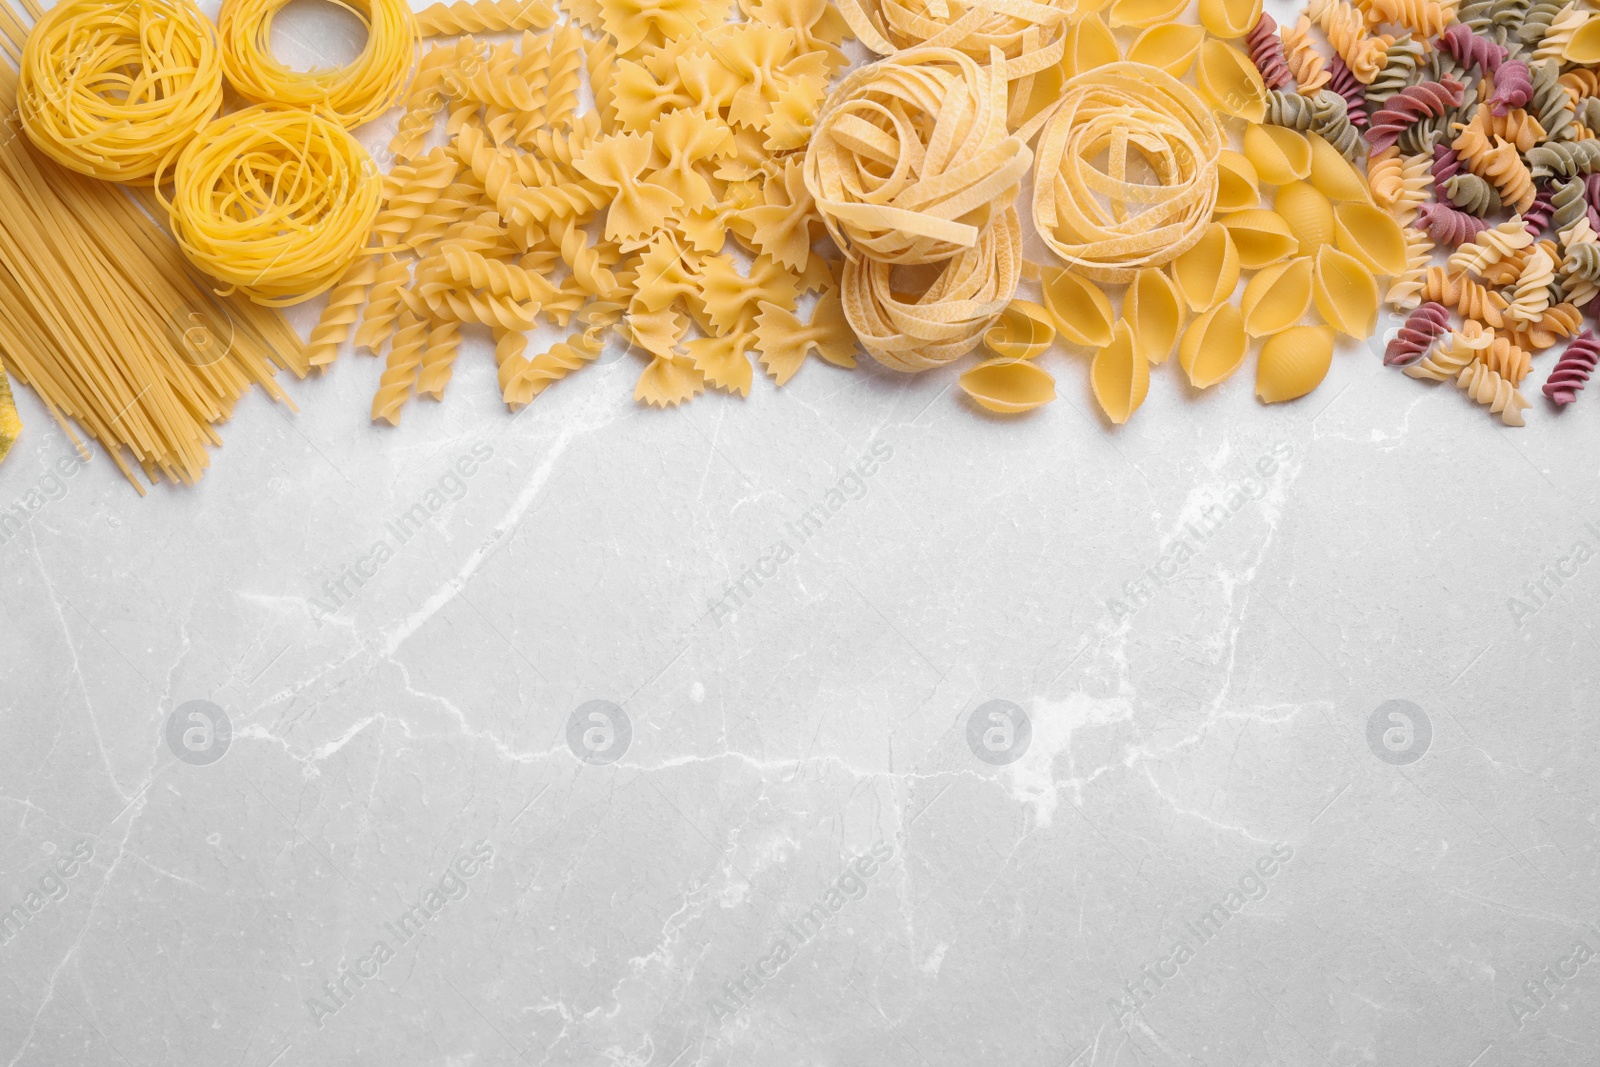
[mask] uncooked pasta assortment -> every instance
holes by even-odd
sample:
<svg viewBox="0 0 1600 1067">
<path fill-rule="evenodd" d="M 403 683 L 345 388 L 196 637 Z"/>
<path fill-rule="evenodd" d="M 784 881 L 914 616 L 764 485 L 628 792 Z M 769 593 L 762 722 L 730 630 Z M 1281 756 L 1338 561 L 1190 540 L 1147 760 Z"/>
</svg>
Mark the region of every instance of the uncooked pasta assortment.
<svg viewBox="0 0 1600 1067">
<path fill-rule="evenodd" d="M 356 0 L 367 41 L 349 65 L 297 72 L 272 55 L 272 26 L 285 0 L 224 0 L 215 26 L 188 0 L 64 0 L 46 13 L 27 1 L 31 32 L 7 10 L 9 92 L 33 158 L 8 145 L 0 194 L 20 212 L 0 235 L 1 279 L 21 310 L 0 322 L 0 347 L 20 379 L 150 475 L 197 476 L 215 423 L 249 382 L 270 386 L 271 361 L 303 373 L 353 348 L 381 358 L 370 416 L 394 424 L 414 397 L 442 398 L 464 341 L 477 332 L 492 342 L 501 400 L 515 410 L 598 358 L 613 337 L 640 357 L 636 401 L 672 407 L 709 389 L 748 396 L 758 368 L 781 387 L 813 360 L 850 369 L 861 351 L 897 373 L 948 372 L 977 408 L 1014 416 L 1055 400 L 1057 374 L 1073 365 L 1109 423 L 1129 422 L 1169 360 L 1192 391 L 1222 386 L 1253 361 L 1258 399 L 1280 404 L 1313 392 L 1330 371 L 1338 335 L 1366 342 L 1386 308 L 1405 317 L 1382 359 L 1416 381 L 1448 381 L 1507 425 L 1523 424 L 1533 375 L 1553 410 L 1573 403 L 1600 359 L 1600 341 L 1583 325 L 1600 292 L 1600 28 L 1584 0 L 1317 0 L 1281 27 L 1255 0 L 951 0 L 683 0 L 457 0 L 414 11 L 405 0 Z M 192 357 L 210 400 L 173 369 L 151 327 L 164 316 L 221 330 L 219 311 L 193 287 L 123 274 L 112 290 L 61 295 L 61 279 L 133 250 L 152 263 L 183 255 L 219 301 L 245 301 L 243 353 Z M 322 296 L 326 306 L 303 348 L 267 309 Z M 85 229 L 51 264 L 30 264 L 30 243 L 60 216 Z M 151 411 L 144 430 L 121 431 L 123 397 L 139 411 L 151 381 L 186 397 Z M 359 129 L 394 109 L 398 119 L 383 168 L 363 148 Z M 171 238 L 140 227 L 133 202 L 101 181 L 143 186 Z M 95 337 L 69 325 L 82 297 L 104 323 Z M 842 46 L 852 39 L 873 57 L 853 65 Z M 529 334 L 548 328 L 559 340 L 535 348 Z M 107 351 L 131 340 L 137 360 Z M 76 172 L 65 184 L 40 167 Z"/>
</svg>

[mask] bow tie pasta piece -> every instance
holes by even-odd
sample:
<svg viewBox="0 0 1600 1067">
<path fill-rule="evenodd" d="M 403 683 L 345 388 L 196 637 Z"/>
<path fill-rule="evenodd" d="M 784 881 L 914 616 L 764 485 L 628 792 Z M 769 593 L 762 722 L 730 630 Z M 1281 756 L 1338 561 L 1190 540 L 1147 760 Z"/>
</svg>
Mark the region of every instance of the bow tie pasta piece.
<svg viewBox="0 0 1600 1067">
<path fill-rule="evenodd" d="M 1260 197 L 1258 172 L 1247 157 L 1231 150 L 1224 150 L 1218 156 L 1218 191 L 1215 211 L 1225 213 L 1259 207 Z"/>
<path fill-rule="evenodd" d="M 817 301 L 809 324 L 802 324 L 793 312 L 769 301 L 762 301 L 755 324 L 756 342 L 762 354 L 760 358 L 764 367 L 780 386 L 785 385 L 804 362 L 806 355 L 813 351 L 827 363 L 848 369 L 855 368 L 856 340 L 845 318 L 838 290 L 830 289 Z"/>
<path fill-rule="evenodd" d="M 723 20 L 724 12 L 705 0 L 598 0 L 601 26 L 616 39 L 619 53 L 631 53 L 649 39 L 682 40 Z"/>
<path fill-rule="evenodd" d="M 1397 222 L 1388 214 L 1369 204 L 1358 202 L 1346 202 L 1338 205 L 1335 211 L 1335 247 L 1352 256 L 1373 272 L 1393 277 L 1405 271 L 1407 262 L 1407 248 L 1404 234 Z"/>
<path fill-rule="evenodd" d="M 1204 389 L 1227 379 L 1242 365 L 1248 350 L 1248 340 L 1239 310 L 1231 304 L 1220 304 L 1196 318 L 1185 331 L 1179 345 L 1179 363 L 1195 388 Z"/>
<path fill-rule="evenodd" d="M 1230 297 L 1238 282 L 1241 268 L 1239 255 L 1229 230 L 1220 223 L 1211 223 L 1193 248 L 1179 256 L 1172 265 L 1173 278 L 1191 311 L 1200 312 L 1208 310 Z"/>
<path fill-rule="evenodd" d="M 1049 248 L 1092 280 L 1126 284 L 1143 267 L 1164 265 L 1194 245 L 1206 228 L 1216 202 L 1221 132 L 1214 117 L 1192 90 L 1155 67 L 1121 62 L 1076 76 L 1066 86 L 1058 109 L 1039 134 L 1032 215 L 1036 230 Z"/>
<path fill-rule="evenodd" d="M 1197 81 L 1202 93 L 1218 110 L 1251 123 L 1262 123 L 1266 113 L 1266 89 L 1257 70 L 1246 54 L 1220 40 L 1210 39 L 1202 45 L 1197 67 Z"/>
<path fill-rule="evenodd" d="M 1132 27 L 1141 28 L 1172 22 L 1187 7 L 1188 0 L 1114 0 L 1107 12 L 1109 24 L 1112 28 Z"/>
<path fill-rule="evenodd" d="M 1312 392 L 1324 379 L 1331 365 L 1335 332 L 1327 326 L 1298 326 L 1283 331 L 1266 340 L 1258 360 L 1256 388 L 1257 396 L 1265 403 L 1276 403 L 1294 399 Z"/>
<path fill-rule="evenodd" d="M 1047 350 L 1054 342 L 1057 332 L 1051 313 L 1039 304 L 1020 299 L 1009 302 L 993 326 L 984 333 L 983 346 L 996 355 L 1009 359 L 1031 359 Z"/>
<path fill-rule="evenodd" d="M 1040 281 L 1045 304 L 1059 333 L 1073 344 L 1098 348 L 1111 343 L 1115 317 L 1109 300 L 1097 286 L 1070 271 L 1058 268 L 1043 268 Z"/>
<path fill-rule="evenodd" d="M 1226 216 L 1219 221 L 1228 229 L 1238 253 L 1240 267 L 1249 270 L 1256 270 L 1298 253 L 1298 243 L 1286 220 L 1274 211 L 1263 209 L 1255 209 Z"/>
<path fill-rule="evenodd" d="M 1310 176 L 1311 183 L 1332 200 L 1370 202 L 1371 194 L 1366 181 L 1350 162 L 1331 143 L 1313 131 L 1308 137 L 1312 150 Z"/>
<path fill-rule="evenodd" d="M 793 270 L 804 271 L 811 259 L 811 244 L 820 234 L 813 200 L 804 183 L 802 158 L 791 155 L 784 163 L 782 176 L 769 178 L 763 186 L 763 203 L 744 209 L 741 213 L 752 228 L 751 239 L 757 249 Z"/>
<path fill-rule="evenodd" d="M 1313 163 L 1313 146 L 1303 135 L 1285 126 L 1253 124 L 1246 127 L 1243 139 L 1243 152 L 1255 167 L 1261 181 L 1274 185 L 1282 185 L 1309 177 Z"/>
<path fill-rule="evenodd" d="M 1297 257 L 1259 271 L 1245 287 L 1240 304 L 1246 333 L 1253 337 L 1272 335 L 1293 325 L 1305 314 L 1312 301 L 1313 260 L 1309 257 Z"/>
<path fill-rule="evenodd" d="M 1137 350 L 1151 363 L 1161 363 L 1166 360 L 1178 338 L 1185 318 L 1182 301 L 1175 285 L 1160 268 L 1146 268 L 1138 273 L 1128 289 L 1124 301 L 1124 319 L 1131 324 Z"/>
<path fill-rule="evenodd" d="M 1176 22 L 1167 22 L 1145 29 L 1130 47 L 1127 57 L 1129 61 L 1156 67 L 1175 77 L 1182 77 L 1193 66 L 1206 33 L 1200 28 Z"/>
<path fill-rule="evenodd" d="M 1361 340 L 1369 338 L 1375 325 L 1378 308 L 1378 289 L 1373 275 L 1356 259 L 1329 246 L 1324 246 L 1318 251 L 1313 282 L 1313 298 L 1318 310 L 1326 322 L 1341 332 Z"/>
<path fill-rule="evenodd" d="M 984 66 L 954 49 L 916 47 L 852 72 L 838 87 L 819 116 L 805 158 L 804 180 L 835 243 L 852 255 L 862 253 L 878 261 L 909 264 L 939 262 L 975 246 L 1000 209 L 1011 202 L 1032 157 L 1026 145 L 1006 128 L 1007 90 L 1002 70 Z"/>
<path fill-rule="evenodd" d="M 1131 330 L 1126 321 L 1119 320 L 1115 326 L 1111 342 L 1097 352 L 1091 364 L 1091 386 L 1101 409 L 1114 424 L 1123 425 L 1141 405 L 1147 396 L 1149 384 L 1149 362 L 1136 348 Z"/>
<path fill-rule="evenodd" d="M 673 110 L 657 117 L 650 127 L 657 153 L 667 161 L 650 175 L 650 180 L 678 197 L 682 211 L 697 211 L 712 204 L 715 198 L 711 186 L 696 168 L 697 163 L 726 157 L 733 152 L 733 131 L 719 120 L 690 110 Z"/>
<path fill-rule="evenodd" d="M 1040 366 L 1027 360 L 996 358 L 984 362 L 959 376 L 959 385 L 975 403 L 990 411 L 1002 414 L 1016 414 L 1030 411 L 1054 400 L 1056 396 L 1054 378 Z"/>
<path fill-rule="evenodd" d="M 1199 13 L 1201 24 L 1215 37 L 1229 39 L 1243 37 L 1254 27 L 1261 16 L 1263 7 L 1262 0 L 1200 0 Z"/>
<path fill-rule="evenodd" d="M 1103 19 L 1097 14 L 1089 14 L 1079 20 L 1066 36 L 1062 66 L 1069 79 L 1095 69 L 1120 62 L 1123 58 L 1117 41 Z"/>
<path fill-rule="evenodd" d="M 614 194 L 606 215 L 605 238 L 610 241 L 634 241 L 657 229 L 665 218 L 682 205 L 678 195 L 665 187 L 642 179 L 642 173 L 649 167 L 655 142 L 649 133 L 624 133 L 602 138 L 588 148 L 573 163 L 581 175 Z"/>
<path fill-rule="evenodd" d="M 1279 188 L 1273 209 L 1288 225 L 1291 232 L 1299 243 L 1299 251 L 1306 255 L 1314 254 L 1315 250 L 1333 238 L 1335 229 L 1335 215 L 1333 206 L 1329 199 L 1308 182 L 1294 181 Z"/>
</svg>

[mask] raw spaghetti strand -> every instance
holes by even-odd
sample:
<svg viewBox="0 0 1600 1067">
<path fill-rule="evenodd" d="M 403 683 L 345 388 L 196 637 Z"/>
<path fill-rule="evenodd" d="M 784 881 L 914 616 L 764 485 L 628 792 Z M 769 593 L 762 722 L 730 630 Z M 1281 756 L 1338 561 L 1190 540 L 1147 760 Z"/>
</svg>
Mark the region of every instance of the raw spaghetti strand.
<svg viewBox="0 0 1600 1067">
<path fill-rule="evenodd" d="M 1165 265 L 1196 244 L 1211 220 L 1218 189 L 1217 158 L 1225 143 L 1214 115 L 1194 92 L 1160 69 L 1124 61 L 1093 69 L 1070 80 L 1064 88 L 1058 109 L 1045 125 L 1039 139 L 1033 206 L 1034 225 L 1047 246 L 1094 281 L 1129 283 L 1140 268 Z M 1145 184 L 1127 173 L 1131 158 L 1142 159 L 1159 184 Z M 1103 154 L 1105 170 L 1094 163 Z"/>
<path fill-rule="evenodd" d="M 419 33 L 417 18 L 406 0 L 334 0 L 361 19 L 367 30 L 367 41 L 359 57 L 348 66 L 300 72 L 290 69 L 273 57 L 270 44 L 272 19 L 288 0 L 224 0 L 218 20 L 224 74 L 240 95 L 254 102 L 309 109 L 329 115 L 347 127 L 356 127 L 380 115 L 399 100 L 409 77 Z"/>
<path fill-rule="evenodd" d="M 381 182 L 371 158 L 346 129 L 319 115 L 258 105 L 216 120 L 179 156 L 173 172 L 173 196 L 168 208 L 172 232 L 191 261 L 212 277 L 261 304 L 278 307 L 299 302 L 330 288 L 363 250 L 378 210 Z"/>
<path fill-rule="evenodd" d="M 22 124 L 35 146 L 65 167 L 104 180 L 131 182 L 147 180 L 215 114 L 222 103 L 222 71 L 214 28 L 191 0 L 66 0 L 47 12 L 27 38 L 21 64 L 18 103 Z"/>
</svg>

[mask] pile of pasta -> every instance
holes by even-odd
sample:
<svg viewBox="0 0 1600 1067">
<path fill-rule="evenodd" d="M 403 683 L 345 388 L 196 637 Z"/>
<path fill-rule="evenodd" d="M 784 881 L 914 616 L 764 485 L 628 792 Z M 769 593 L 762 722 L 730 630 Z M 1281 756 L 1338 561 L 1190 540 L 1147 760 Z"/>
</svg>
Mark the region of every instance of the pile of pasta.
<svg viewBox="0 0 1600 1067">
<path fill-rule="evenodd" d="M 1335 112 L 1364 133 L 1372 201 L 1406 227 L 1407 265 L 1387 290 L 1386 303 L 1409 316 L 1385 349 L 1385 362 L 1420 380 L 1449 381 L 1508 425 L 1521 426 L 1530 403 L 1521 390 L 1539 354 L 1563 345 L 1542 389 L 1557 406 L 1572 403 L 1596 364 L 1600 344 L 1582 322 L 1600 292 L 1600 70 L 1600 25 L 1585 3 L 1557 0 L 1364 0 L 1314 0 L 1306 15 L 1280 31 L 1264 18 L 1250 37 L 1251 54 L 1269 90 L 1267 121 L 1314 130 Z M 1324 34 L 1332 53 L 1324 56 L 1312 41 L 1313 26 Z"/>
<path fill-rule="evenodd" d="M 9 62 L 0 62 L 0 346 L 0 355 L 17 379 L 33 388 L 82 454 L 88 454 L 73 425 L 95 438 L 141 494 L 144 480 L 195 481 L 209 464 L 208 448 L 221 441 L 216 429 L 251 385 L 288 404 L 273 376 L 279 366 L 304 374 L 303 343 L 276 313 L 239 299 L 217 297 L 189 271 L 180 250 L 145 213 L 155 205 L 146 192 L 133 197 L 99 177 L 124 177 L 153 168 L 184 136 L 171 134 L 180 124 L 201 122 L 217 91 L 191 85 L 191 77 L 215 69 L 215 57 L 189 26 L 167 20 L 142 24 L 119 2 L 88 18 L 62 23 L 35 40 L 9 4 L 0 4 L 0 46 Z M 18 111 L 25 48 L 70 48 L 74 78 L 38 83 L 30 104 Z M 34 121 L 71 137 L 75 151 L 35 152 L 21 129 Z M 122 76 L 143 50 L 161 71 L 154 83 Z M 163 134 L 153 139 L 129 136 L 128 115 L 147 116 Z M 22 0 L 28 15 L 43 21 L 46 13 L 32 0 Z"/>
<path fill-rule="evenodd" d="M 394 424 L 413 395 L 443 396 L 465 328 L 484 327 L 492 334 L 502 399 L 515 410 L 598 356 L 613 331 L 647 359 L 634 396 L 650 405 L 676 405 L 710 388 L 748 395 L 755 357 L 779 385 L 790 379 L 811 354 L 842 367 L 854 366 L 855 339 L 843 318 L 837 264 L 812 247 L 822 236 L 821 220 L 802 178 L 802 157 L 831 76 L 847 64 L 839 45 L 850 32 L 837 9 L 823 0 L 750 0 L 739 22 L 715 4 L 640 5 L 620 0 L 569 3 L 569 22 L 539 0 L 511 7 L 527 25 L 515 39 L 494 40 L 482 34 L 510 28 L 492 18 L 495 6 L 461 4 L 422 21 L 427 34 L 461 34 L 426 49 L 407 94 L 369 250 L 335 286 L 309 344 L 312 365 L 332 362 L 344 341 L 385 358 L 371 416 Z M 543 351 L 530 351 L 529 330 L 552 325 L 566 337 Z M 584 86 L 595 106 L 579 113 Z"/>
</svg>

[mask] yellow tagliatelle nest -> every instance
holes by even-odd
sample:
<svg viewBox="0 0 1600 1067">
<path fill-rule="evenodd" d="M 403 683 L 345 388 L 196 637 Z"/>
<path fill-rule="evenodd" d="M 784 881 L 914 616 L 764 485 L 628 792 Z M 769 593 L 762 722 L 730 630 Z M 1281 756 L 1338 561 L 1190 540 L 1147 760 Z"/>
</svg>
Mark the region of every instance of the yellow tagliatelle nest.
<svg viewBox="0 0 1600 1067">
<path fill-rule="evenodd" d="M 272 18 L 289 0 L 224 0 L 218 19 L 218 29 L 223 52 L 223 68 L 230 84 L 244 97 L 253 102 L 309 109 L 328 115 L 347 127 L 355 127 L 376 117 L 398 102 L 410 75 L 419 32 L 417 19 L 407 0 L 356 0 L 344 5 L 363 21 L 368 38 L 358 59 L 345 67 L 295 71 L 278 61 L 271 52 Z"/>
<path fill-rule="evenodd" d="M 1224 142 L 1214 114 L 1193 91 L 1156 67 L 1124 62 L 1099 67 L 1072 78 L 1064 87 L 1060 105 L 1039 136 L 1033 207 L 1035 229 L 1054 252 L 1095 280 L 1125 284 L 1143 267 L 1164 265 L 1195 245 L 1209 223 L 1218 193 L 1218 157 Z"/>
<path fill-rule="evenodd" d="M 222 71 L 212 25 L 190 0 L 65 0 L 43 16 L 27 40 L 21 63 L 18 105 L 22 123 L 34 145 L 65 167 L 97 178 L 127 182 L 147 180 L 213 116 L 222 102 Z"/>
<path fill-rule="evenodd" d="M 918 264 L 936 262 L 976 247 L 1000 207 L 1009 206 L 1032 157 L 1024 142 L 1007 131 L 1007 84 L 998 59 L 987 68 L 955 49 L 916 47 L 851 73 L 838 87 L 819 116 L 806 155 L 803 179 L 829 232 L 851 258 L 863 254 L 882 263 Z"/>
<path fill-rule="evenodd" d="M 954 48 L 981 62 L 988 62 L 993 48 L 1000 50 L 1008 79 L 1035 74 L 1061 62 L 1066 35 L 1078 10 L 1077 0 L 978 0 L 964 3 L 958 0 L 843 0 L 838 7 L 854 34 L 869 48 L 881 56 L 920 46 Z"/>
<path fill-rule="evenodd" d="M 296 303 L 331 287 L 362 251 L 377 213 L 382 185 L 370 156 L 340 124 L 310 112 L 274 109 L 258 105 L 224 117 L 207 126 L 177 159 L 172 175 L 174 190 L 168 208 L 172 233 L 192 262 L 228 287 L 223 292 L 240 291 L 258 303 L 279 306 Z"/>
</svg>

